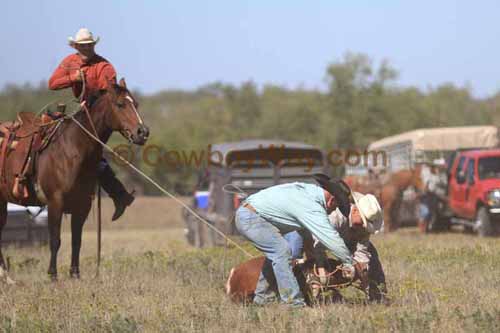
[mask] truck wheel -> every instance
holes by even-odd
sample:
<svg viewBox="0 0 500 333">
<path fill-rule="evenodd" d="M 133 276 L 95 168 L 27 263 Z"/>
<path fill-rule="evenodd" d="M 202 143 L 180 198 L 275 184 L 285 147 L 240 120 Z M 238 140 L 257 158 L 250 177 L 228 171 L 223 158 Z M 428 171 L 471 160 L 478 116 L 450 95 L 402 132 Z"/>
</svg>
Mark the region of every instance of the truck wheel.
<svg viewBox="0 0 500 333">
<path fill-rule="evenodd" d="M 480 207 L 477 214 L 475 229 L 477 230 L 479 236 L 481 237 L 485 237 L 492 236 L 493 234 L 493 229 L 492 227 L 489 213 L 486 207 Z"/>
<path fill-rule="evenodd" d="M 450 231 L 451 227 L 451 222 L 449 217 L 441 216 L 437 218 L 438 222 L 438 229 L 441 231 Z"/>
</svg>

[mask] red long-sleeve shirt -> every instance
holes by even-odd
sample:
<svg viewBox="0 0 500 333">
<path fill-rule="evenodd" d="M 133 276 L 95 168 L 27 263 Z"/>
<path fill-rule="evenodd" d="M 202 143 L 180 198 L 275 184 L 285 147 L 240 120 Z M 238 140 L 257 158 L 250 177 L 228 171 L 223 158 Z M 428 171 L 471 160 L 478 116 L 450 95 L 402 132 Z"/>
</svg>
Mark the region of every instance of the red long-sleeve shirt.
<svg viewBox="0 0 500 333">
<path fill-rule="evenodd" d="M 112 65 L 107 60 L 97 54 L 87 62 L 83 62 L 82 58 L 76 53 L 65 58 L 53 73 L 48 83 L 50 90 L 57 90 L 71 87 L 75 97 L 79 97 L 82 91 L 82 82 L 72 82 L 70 78 L 70 73 L 72 73 L 76 70 L 81 69 L 84 73 L 86 89 L 84 99 L 98 90 L 103 90 L 107 88 L 108 81 L 111 80 L 116 81 L 116 72 Z"/>
</svg>

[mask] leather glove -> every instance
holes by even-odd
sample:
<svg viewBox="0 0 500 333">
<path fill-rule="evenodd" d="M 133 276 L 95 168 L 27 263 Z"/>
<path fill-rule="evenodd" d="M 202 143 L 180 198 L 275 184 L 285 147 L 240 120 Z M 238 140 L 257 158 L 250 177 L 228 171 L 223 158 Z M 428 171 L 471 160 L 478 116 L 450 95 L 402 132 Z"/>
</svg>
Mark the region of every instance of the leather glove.
<svg viewBox="0 0 500 333">
<path fill-rule="evenodd" d="M 341 266 L 342 276 L 345 278 L 351 280 L 353 280 L 356 274 L 356 271 L 354 266 L 350 264 L 344 264 Z"/>
</svg>

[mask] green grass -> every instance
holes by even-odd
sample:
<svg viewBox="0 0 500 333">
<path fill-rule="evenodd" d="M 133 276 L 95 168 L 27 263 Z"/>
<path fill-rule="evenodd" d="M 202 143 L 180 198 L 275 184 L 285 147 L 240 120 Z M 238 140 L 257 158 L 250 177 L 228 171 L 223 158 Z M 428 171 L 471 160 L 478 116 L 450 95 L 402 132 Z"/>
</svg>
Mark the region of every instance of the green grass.
<svg viewBox="0 0 500 333">
<path fill-rule="evenodd" d="M 144 199 L 128 212 L 128 217 L 117 224 L 106 223 L 103 242 L 103 260 L 99 277 L 95 277 L 95 231 L 91 224 L 84 236 L 82 255 L 82 280 L 69 280 L 70 236 L 65 225 L 59 264 L 60 280 L 51 284 L 47 275 L 49 252 L 46 247 L 24 248 L 8 247 L 5 251 L 11 262 L 11 275 L 19 284 L 14 286 L 0 285 L 0 332 L 50 332 L 54 331 L 75 332 L 130 332 L 143 331 L 188 332 L 271 331 L 329 332 L 335 330 L 359 332 L 372 331 L 402 331 L 406 332 L 443 331 L 490 332 L 500 331 L 500 241 L 456 233 L 422 236 L 414 229 L 401 230 L 393 234 L 374 237 L 388 280 L 391 305 L 364 305 L 357 290 L 345 290 L 346 303 L 294 311 L 278 304 L 264 308 L 237 305 L 230 302 L 222 290 L 230 267 L 246 259 L 238 250 L 221 248 L 198 250 L 191 248 L 185 243 L 181 226 L 177 218 L 178 209 L 172 205 L 164 212 L 166 216 L 143 209 L 145 204 L 150 208 L 148 200 Z M 135 213 L 140 221 L 131 220 Z"/>
</svg>

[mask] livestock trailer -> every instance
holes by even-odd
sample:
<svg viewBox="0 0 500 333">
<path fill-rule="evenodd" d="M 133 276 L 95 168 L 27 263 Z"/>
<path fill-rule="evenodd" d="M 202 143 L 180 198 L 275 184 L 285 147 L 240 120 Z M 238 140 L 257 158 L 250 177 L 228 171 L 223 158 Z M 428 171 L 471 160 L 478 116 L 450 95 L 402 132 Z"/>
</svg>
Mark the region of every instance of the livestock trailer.
<svg viewBox="0 0 500 333">
<path fill-rule="evenodd" d="M 494 126 L 463 126 L 461 127 L 447 127 L 419 129 L 384 138 L 374 142 L 368 146 L 368 151 L 373 152 L 382 151 L 386 153 L 387 159 L 387 171 L 392 173 L 400 170 L 411 169 L 417 164 L 422 163 L 426 164 L 437 158 L 444 158 L 449 159 L 454 152 L 459 149 L 491 148 L 499 145 L 499 135 L 498 128 Z"/>
<path fill-rule="evenodd" d="M 499 129 L 494 126 L 463 126 L 461 127 L 445 127 L 417 129 L 381 139 L 370 144 L 367 149 L 371 156 L 378 156 L 379 160 L 368 159 L 367 166 L 346 167 L 346 175 L 367 175 L 369 169 L 386 174 L 386 179 L 390 178 L 391 174 L 401 170 L 413 169 L 418 164 L 423 165 L 422 172 L 430 172 L 428 165 L 435 159 L 444 159 L 451 162 L 457 152 L 464 149 L 490 148 L 499 146 Z M 415 224 L 418 219 L 417 202 L 415 194 L 411 188 L 403 192 L 400 208 L 397 213 L 397 218 L 402 225 Z M 449 175 L 442 174 L 445 184 Z"/>
</svg>

